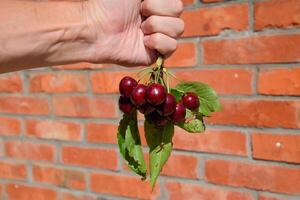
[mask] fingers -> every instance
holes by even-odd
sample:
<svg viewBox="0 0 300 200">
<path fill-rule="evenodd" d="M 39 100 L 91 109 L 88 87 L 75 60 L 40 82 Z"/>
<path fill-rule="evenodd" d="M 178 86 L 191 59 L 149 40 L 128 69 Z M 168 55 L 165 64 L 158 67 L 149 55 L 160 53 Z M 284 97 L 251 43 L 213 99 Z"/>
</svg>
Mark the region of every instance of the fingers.
<svg viewBox="0 0 300 200">
<path fill-rule="evenodd" d="M 175 38 L 179 37 L 183 32 L 184 30 L 184 23 L 182 19 L 173 17 L 167 17 L 157 16 L 153 15 L 148 18 L 142 23 L 141 28 L 145 35 L 147 35 L 155 33 L 162 33 L 170 37 Z"/>
<path fill-rule="evenodd" d="M 147 17 L 152 15 L 167 16 L 176 17 L 180 16 L 183 10 L 183 3 L 180 1 L 182 0 L 144 0 L 141 5 L 141 11 L 142 15 Z"/>
<path fill-rule="evenodd" d="M 176 50 L 177 46 L 177 42 L 175 39 L 161 33 L 153 33 L 155 34 L 148 35 L 144 37 L 144 43 L 146 47 L 157 50 L 160 54 L 167 55 L 167 56 L 171 54 Z"/>
</svg>

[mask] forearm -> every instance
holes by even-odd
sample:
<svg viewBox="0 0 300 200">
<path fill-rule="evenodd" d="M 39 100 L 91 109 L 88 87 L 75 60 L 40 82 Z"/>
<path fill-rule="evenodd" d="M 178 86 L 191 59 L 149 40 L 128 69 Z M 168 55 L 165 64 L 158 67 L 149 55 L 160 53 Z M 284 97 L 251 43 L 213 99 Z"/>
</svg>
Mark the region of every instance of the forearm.
<svg viewBox="0 0 300 200">
<path fill-rule="evenodd" d="M 0 0 L 0 73 L 19 70 L 29 68 L 44 66 L 52 66 L 58 64 L 65 64 L 77 62 L 88 61 L 92 54 L 91 41 L 89 41 L 91 37 L 85 22 L 84 7 L 84 1 L 53 1 L 7 0 Z"/>
</svg>

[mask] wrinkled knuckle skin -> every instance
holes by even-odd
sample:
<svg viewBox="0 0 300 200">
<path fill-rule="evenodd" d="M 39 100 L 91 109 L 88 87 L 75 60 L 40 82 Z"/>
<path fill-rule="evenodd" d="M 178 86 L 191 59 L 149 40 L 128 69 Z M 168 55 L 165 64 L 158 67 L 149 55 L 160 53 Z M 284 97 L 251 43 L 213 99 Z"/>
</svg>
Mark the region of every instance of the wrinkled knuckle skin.
<svg viewBox="0 0 300 200">
<path fill-rule="evenodd" d="M 180 0 L 174 0 L 174 14 L 175 12 L 176 16 L 180 16 L 183 12 L 184 10 L 184 6 L 182 1 Z"/>
<path fill-rule="evenodd" d="M 155 32 L 156 20 L 154 16 L 150 16 L 147 20 L 147 29 L 151 32 Z"/>
</svg>

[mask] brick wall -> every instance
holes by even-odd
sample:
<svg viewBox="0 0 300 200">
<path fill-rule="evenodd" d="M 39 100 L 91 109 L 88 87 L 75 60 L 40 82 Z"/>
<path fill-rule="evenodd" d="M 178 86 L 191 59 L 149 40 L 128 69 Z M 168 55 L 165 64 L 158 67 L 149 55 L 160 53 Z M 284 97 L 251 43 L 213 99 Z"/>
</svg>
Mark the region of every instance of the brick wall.
<svg viewBox="0 0 300 200">
<path fill-rule="evenodd" d="M 208 120 L 209 125 L 206 134 L 189 135 L 180 130 L 176 131 L 174 142 L 175 149 L 159 180 L 158 186 L 151 195 L 148 183 L 143 183 L 124 167 L 116 146 L 116 128 L 121 115 L 117 108 L 117 88 L 119 79 L 126 74 L 135 74 L 137 69 L 128 69 L 110 65 L 100 65 L 80 64 L 32 70 L 2 75 L 0 81 L 0 199 L 17 200 L 79 200 L 149 198 L 157 199 L 220 200 L 294 200 L 300 198 L 300 34 L 300 0 L 234 0 L 230 1 L 220 0 L 185 0 L 186 10 L 182 18 L 186 21 L 186 31 L 174 56 L 166 63 L 179 78 L 206 82 L 212 85 L 221 96 L 224 109 Z"/>
</svg>

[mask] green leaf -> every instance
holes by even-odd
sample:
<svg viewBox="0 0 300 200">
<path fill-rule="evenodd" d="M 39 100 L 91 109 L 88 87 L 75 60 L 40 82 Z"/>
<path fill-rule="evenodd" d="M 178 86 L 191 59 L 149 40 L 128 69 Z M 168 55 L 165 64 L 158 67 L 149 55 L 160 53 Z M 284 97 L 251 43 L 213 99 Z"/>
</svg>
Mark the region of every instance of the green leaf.
<svg viewBox="0 0 300 200">
<path fill-rule="evenodd" d="M 182 96 L 182 92 L 181 92 L 175 88 L 171 88 L 170 91 L 171 95 L 172 93 L 173 95 L 176 99 L 177 102 L 180 101 L 180 100 Z"/>
<path fill-rule="evenodd" d="M 147 120 L 145 120 L 145 124 L 144 124 L 146 140 L 148 145 L 150 149 L 149 151 L 150 169 L 150 183 L 152 188 L 154 188 L 157 179 L 164 166 L 171 154 L 172 148 L 173 147 L 172 140 L 174 133 L 174 125 L 170 123 L 165 126 L 161 127 L 157 127 L 152 124 Z"/>
<path fill-rule="evenodd" d="M 220 110 L 221 109 L 221 105 L 219 101 L 218 97 L 216 93 L 209 85 L 199 82 L 180 82 L 176 87 L 177 90 L 187 92 L 193 92 L 197 94 L 199 96 L 200 100 L 200 104 L 199 113 L 202 115 L 206 116 L 210 116 L 211 112 L 215 112 Z"/>
<path fill-rule="evenodd" d="M 203 121 L 203 117 L 201 116 L 195 116 L 192 111 L 191 111 L 187 109 L 186 114 L 186 118 L 187 120 L 188 121 L 177 124 L 179 127 L 185 130 L 190 133 L 200 133 L 205 131 L 205 126 Z"/>
<path fill-rule="evenodd" d="M 147 174 L 146 169 L 146 165 L 143 154 L 141 142 L 137 123 L 137 113 L 136 111 L 129 114 L 125 114 L 124 113 L 123 118 L 120 122 L 118 129 L 118 134 L 117 134 L 119 149 L 122 156 L 125 160 L 125 162 L 129 168 L 137 174 L 143 177 L 142 178 L 142 179 L 146 179 Z"/>
</svg>

